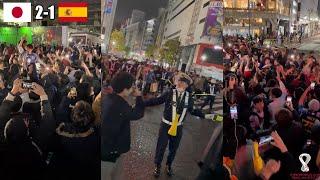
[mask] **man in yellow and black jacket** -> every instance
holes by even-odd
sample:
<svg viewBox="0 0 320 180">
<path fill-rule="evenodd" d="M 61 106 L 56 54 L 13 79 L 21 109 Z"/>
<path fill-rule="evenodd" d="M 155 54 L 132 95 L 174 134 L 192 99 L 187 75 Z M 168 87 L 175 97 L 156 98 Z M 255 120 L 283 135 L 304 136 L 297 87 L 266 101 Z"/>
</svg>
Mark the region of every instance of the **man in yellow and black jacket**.
<svg viewBox="0 0 320 180">
<path fill-rule="evenodd" d="M 167 158 L 166 167 L 167 174 L 172 177 L 173 173 L 171 166 L 175 157 L 178 148 L 182 137 L 183 125 L 187 112 L 192 115 L 197 116 L 201 118 L 205 118 L 205 115 L 199 110 L 193 108 L 193 104 L 194 104 L 191 93 L 186 90 L 192 83 L 192 79 L 187 75 L 183 73 L 179 73 L 175 78 L 175 89 L 172 89 L 166 92 L 159 97 L 145 101 L 145 106 L 152 106 L 159 105 L 164 103 L 165 105 L 162 121 L 160 127 L 157 144 L 154 162 L 156 166 L 154 174 L 157 178 L 160 174 L 161 164 L 167 146 L 169 141 L 169 153 Z"/>
</svg>

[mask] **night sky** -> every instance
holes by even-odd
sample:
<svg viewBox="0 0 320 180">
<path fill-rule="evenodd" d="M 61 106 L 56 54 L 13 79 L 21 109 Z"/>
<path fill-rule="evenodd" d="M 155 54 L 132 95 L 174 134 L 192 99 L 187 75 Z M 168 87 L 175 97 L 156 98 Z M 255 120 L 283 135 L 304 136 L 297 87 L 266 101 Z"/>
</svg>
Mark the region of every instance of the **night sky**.
<svg viewBox="0 0 320 180">
<path fill-rule="evenodd" d="M 163 7 L 165 8 L 167 4 L 168 0 L 118 0 L 117 6 L 114 23 L 114 27 L 118 28 L 119 26 L 123 21 L 131 16 L 131 13 L 133 9 L 137 9 L 145 12 L 146 13 L 146 17 L 147 19 L 155 17 L 158 15 L 158 8 Z"/>
</svg>

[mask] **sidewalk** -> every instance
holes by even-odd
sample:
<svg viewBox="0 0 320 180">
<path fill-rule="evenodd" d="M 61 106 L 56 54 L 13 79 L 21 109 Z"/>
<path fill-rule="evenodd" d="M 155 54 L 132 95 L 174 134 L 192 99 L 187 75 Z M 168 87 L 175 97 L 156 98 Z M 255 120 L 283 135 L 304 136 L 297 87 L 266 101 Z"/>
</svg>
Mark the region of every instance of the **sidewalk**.
<svg viewBox="0 0 320 180">
<path fill-rule="evenodd" d="M 294 48 L 298 48 L 304 44 L 313 40 L 314 39 L 320 38 L 320 34 L 317 34 L 317 35 L 303 39 L 301 43 L 297 42 L 288 42 L 284 43 L 281 47 Z"/>
</svg>

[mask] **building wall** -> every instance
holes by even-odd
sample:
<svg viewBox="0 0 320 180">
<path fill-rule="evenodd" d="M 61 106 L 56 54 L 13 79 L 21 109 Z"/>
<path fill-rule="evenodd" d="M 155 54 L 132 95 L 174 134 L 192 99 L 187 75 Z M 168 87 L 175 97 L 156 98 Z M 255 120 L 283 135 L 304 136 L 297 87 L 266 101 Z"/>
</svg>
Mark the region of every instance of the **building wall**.
<svg viewBox="0 0 320 180">
<path fill-rule="evenodd" d="M 248 34 L 249 30 L 249 23 L 250 25 L 250 33 L 253 34 L 274 33 L 278 28 L 279 20 L 290 21 L 290 8 L 292 4 L 290 0 L 263 0 L 263 6 L 260 4 L 261 0 L 224 0 L 224 15 L 225 19 L 224 34 L 240 34 L 244 35 Z M 284 31 L 289 31 L 289 27 L 284 27 L 287 29 Z M 251 10 L 248 13 L 248 4 Z"/>
<path fill-rule="evenodd" d="M 190 21 L 192 17 L 194 5 L 195 0 L 182 0 L 178 1 L 175 1 L 175 2 L 172 6 L 167 17 L 167 22 L 164 34 L 164 39 L 162 44 L 164 44 L 167 40 L 177 38 L 181 41 L 182 46 L 186 45 L 185 44 L 185 41 L 190 23 Z M 178 15 L 176 15 L 180 12 L 182 12 Z M 184 10 L 182 9 L 187 8 Z M 189 7 L 186 6 L 190 5 L 189 6 Z"/>
<path fill-rule="evenodd" d="M 166 26 L 166 21 L 168 13 L 167 10 L 164 10 L 162 14 L 158 17 L 158 31 L 156 41 L 156 43 L 155 43 L 157 47 L 160 47 L 162 42 L 164 38 L 164 34 Z"/>
<path fill-rule="evenodd" d="M 131 24 L 127 27 L 126 28 L 126 37 L 125 35 L 126 41 L 126 46 L 128 46 L 129 47 L 131 51 L 138 51 L 140 50 L 140 46 L 142 39 L 142 32 L 141 34 L 142 28 L 141 29 L 142 23 L 138 22 L 137 23 Z"/>
<path fill-rule="evenodd" d="M 144 31 L 143 40 L 141 50 L 144 51 L 146 50 L 148 46 L 153 45 L 155 44 L 157 31 L 158 23 L 157 19 L 155 18 L 153 19 L 149 19 L 151 20 L 146 21 Z"/>
<path fill-rule="evenodd" d="M 143 39 L 143 33 L 145 25 L 144 18 L 145 20 L 145 14 L 143 11 L 137 10 L 133 10 L 130 18 L 129 23 L 124 29 L 125 32 L 126 46 L 128 46 L 132 52 L 137 52 L 141 51 L 141 47 Z"/>
<path fill-rule="evenodd" d="M 298 26 L 299 31 L 301 31 L 303 36 L 307 37 L 316 35 L 320 33 L 319 26 L 320 26 L 319 19 L 320 19 L 319 16 L 318 7 L 319 3 L 318 0 L 309 0 L 306 4 L 304 0 L 299 3 L 301 8 L 300 10 Z"/>
<path fill-rule="evenodd" d="M 181 45 L 184 46 L 192 44 L 206 43 L 210 43 L 208 39 L 202 37 L 203 30 L 205 23 L 205 19 L 207 15 L 208 7 L 210 0 L 179 0 L 181 1 L 176 1 L 169 11 L 168 17 L 167 18 L 167 22 L 164 34 L 164 39 L 162 44 L 164 44 L 167 40 L 177 38 L 181 41 Z M 195 21 L 196 25 L 193 34 L 194 38 L 190 41 L 188 41 L 188 33 L 193 15 L 195 9 L 196 3 L 200 3 L 199 14 L 197 20 Z M 174 16 L 178 14 L 181 10 L 182 12 L 177 16 L 171 20 Z"/>
<path fill-rule="evenodd" d="M 167 24 L 166 24 L 163 38 L 162 45 L 168 40 L 176 38 L 180 40 L 182 48 L 182 51 L 178 60 L 177 61 L 177 66 L 179 70 L 185 70 L 187 71 L 192 70 L 196 67 L 201 67 L 204 69 L 212 69 L 214 68 L 222 70 L 222 65 L 215 66 L 214 62 L 221 60 L 222 63 L 222 57 L 219 59 L 212 56 L 210 56 L 211 59 L 207 59 L 208 63 L 199 62 L 199 60 L 205 51 L 204 52 L 205 47 L 214 51 L 213 48 L 215 43 L 213 38 L 202 36 L 204 29 L 205 24 L 209 6 L 210 6 L 210 0 L 178 0 L 169 5 L 169 9 L 167 17 Z M 210 71 L 196 71 L 200 74 L 213 77 L 217 79 L 221 79 L 216 74 L 212 73 L 209 75 L 204 73 Z"/>
<path fill-rule="evenodd" d="M 132 12 L 131 18 L 130 20 L 130 24 L 133 24 L 137 22 L 141 22 L 144 21 L 145 17 L 145 12 L 138 10 L 134 9 Z"/>
</svg>

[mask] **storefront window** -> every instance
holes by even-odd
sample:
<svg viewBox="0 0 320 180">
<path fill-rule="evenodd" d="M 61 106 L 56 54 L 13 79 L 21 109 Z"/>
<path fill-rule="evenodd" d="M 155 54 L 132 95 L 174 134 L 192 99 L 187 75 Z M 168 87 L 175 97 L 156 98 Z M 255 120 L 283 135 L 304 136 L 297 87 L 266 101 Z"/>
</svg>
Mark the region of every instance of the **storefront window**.
<svg viewBox="0 0 320 180">
<path fill-rule="evenodd" d="M 253 34 L 258 35 L 260 35 L 261 31 L 260 29 L 253 29 Z"/>
<path fill-rule="evenodd" d="M 276 0 L 267 0 L 267 9 L 270 10 L 275 10 L 276 8 Z"/>
<path fill-rule="evenodd" d="M 278 7 L 277 11 L 281 14 L 289 16 L 290 14 L 290 7 L 289 9 L 290 5 L 290 2 L 288 1 L 282 1 L 278 0 Z"/>
<path fill-rule="evenodd" d="M 248 7 L 248 0 L 236 0 L 236 8 L 245 9 L 249 8 Z"/>
<path fill-rule="evenodd" d="M 224 0 L 224 8 L 233 8 L 233 0 Z"/>
</svg>

